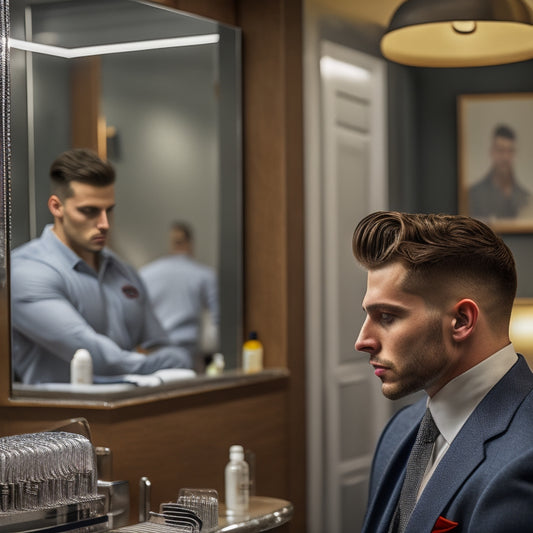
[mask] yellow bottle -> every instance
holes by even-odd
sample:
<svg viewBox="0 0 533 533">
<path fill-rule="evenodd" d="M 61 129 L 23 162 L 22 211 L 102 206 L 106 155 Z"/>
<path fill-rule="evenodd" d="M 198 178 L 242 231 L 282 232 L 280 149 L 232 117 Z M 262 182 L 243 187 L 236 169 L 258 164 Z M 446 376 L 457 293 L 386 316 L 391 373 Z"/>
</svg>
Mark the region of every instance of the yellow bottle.
<svg viewBox="0 0 533 533">
<path fill-rule="evenodd" d="M 263 345 L 258 339 L 256 331 L 251 331 L 248 340 L 243 344 L 242 361 L 243 369 L 244 373 L 253 373 L 263 371 Z"/>
</svg>

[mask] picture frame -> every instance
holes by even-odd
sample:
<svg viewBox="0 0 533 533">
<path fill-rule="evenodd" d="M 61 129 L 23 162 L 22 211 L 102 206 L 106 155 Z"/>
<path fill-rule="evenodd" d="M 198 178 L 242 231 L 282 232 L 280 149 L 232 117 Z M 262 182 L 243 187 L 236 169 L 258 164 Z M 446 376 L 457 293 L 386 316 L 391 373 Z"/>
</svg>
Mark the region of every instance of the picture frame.
<svg viewBox="0 0 533 533">
<path fill-rule="evenodd" d="M 487 222 L 498 233 L 528 233 L 533 231 L 533 93 L 516 93 L 470 94 L 459 95 L 457 103 L 458 143 L 458 212 Z"/>
</svg>

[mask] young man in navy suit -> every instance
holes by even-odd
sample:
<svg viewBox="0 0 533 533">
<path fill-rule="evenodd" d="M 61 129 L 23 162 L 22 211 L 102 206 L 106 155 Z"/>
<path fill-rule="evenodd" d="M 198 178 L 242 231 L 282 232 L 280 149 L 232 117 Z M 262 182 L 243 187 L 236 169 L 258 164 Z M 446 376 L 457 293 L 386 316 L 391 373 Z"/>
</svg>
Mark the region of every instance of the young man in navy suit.
<svg viewBox="0 0 533 533">
<path fill-rule="evenodd" d="M 396 399 L 424 389 L 428 397 L 396 414 L 384 430 L 377 447 L 371 473 L 369 503 L 362 533 L 482 532 L 503 533 L 533 530 L 533 375 L 523 357 L 515 353 L 509 338 L 509 322 L 517 285 L 515 262 L 508 247 L 488 226 L 472 218 L 460 216 L 408 214 L 393 212 L 377 212 L 366 217 L 358 224 L 353 237 L 353 249 L 356 260 L 368 270 L 367 289 L 363 302 L 366 317 L 355 345 L 356 350 L 366 352 L 387 398 Z M 397 509 L 410 453 L 426 407 L 430 410 L 438 431 L 429 460 L 416 491 L 416 504 L 408 512 Z M 404 512 L 403 525 L 396 519 Z"/>
</svg>

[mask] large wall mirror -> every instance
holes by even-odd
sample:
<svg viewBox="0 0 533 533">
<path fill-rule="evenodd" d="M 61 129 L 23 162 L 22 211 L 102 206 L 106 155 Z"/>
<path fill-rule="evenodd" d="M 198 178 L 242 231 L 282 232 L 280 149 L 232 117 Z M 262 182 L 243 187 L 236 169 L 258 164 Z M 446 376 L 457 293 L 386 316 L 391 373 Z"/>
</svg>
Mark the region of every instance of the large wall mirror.
<svg viewBox="0 0 533 533">
<path fill-rule="evenodd" d="M 150 2 L 131 0 L 11 0 L 9 9 L 10 39 L 10 89 L 3 86 L 3 101 L 10 114 L 10 151 L 6 148 L 8 131 L 3 132 L 2 180 L 10 180 L 10 242 L 5 245 L 11 249 L 39 235 L 51 218 L 47 205 L 50 164 L 58 154 L 72 147 L 91 147 L 109 159 L 116 169 L 116 204 L 110 247 L 137 269 L 168 252 L 168 227 L 175 218 L 188 221 L 194 229 L 196 259 L 214 268 L 218 274 L 220 306 L 220 348 L 226 359 L 226 368 L 236 368 L 242 336 L 242 278 L 240 30 L 203 18 L 191 16 Z"/>
</svg>

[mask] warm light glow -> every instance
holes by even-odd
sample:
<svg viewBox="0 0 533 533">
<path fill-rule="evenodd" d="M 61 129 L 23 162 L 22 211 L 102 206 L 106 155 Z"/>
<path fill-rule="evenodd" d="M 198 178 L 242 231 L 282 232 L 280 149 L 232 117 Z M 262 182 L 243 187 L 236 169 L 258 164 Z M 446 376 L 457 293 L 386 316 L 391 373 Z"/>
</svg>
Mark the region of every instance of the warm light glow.
<svg viewBox="0 0 533 533">
<path fill-rule="evenodd" d="M 335 77 L 348 79 L 359 82 L 370 80 L 370 72 L 366 69 L 338 60 L 328 56 L 323 56 L 320 61 L 320 69 L 322 74 L 326 77 Z"/>
<path fill-rule="evenodd" d="M 11 38 L 9 40 L 9 46 L 12 48 L 70 59 L 75 58 L 99 55 L 156 49 L 213 44 L 219 41 L 219 34 L 207 34 L 205 35 L 151 40 L 112 44 L 73 48 L 72 49 L 19 40 Z"/>
<path fill-rule="evenodd" d="M 516 351 L 522 354 L 527 359 L 529 364 L 533 367 L 533 299 L 517 299 L 513 307 L 510 326 L 510 339 Z"/>
</svg>

